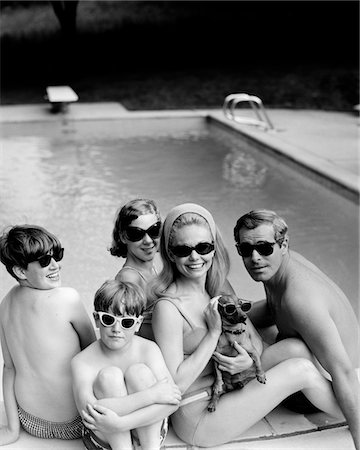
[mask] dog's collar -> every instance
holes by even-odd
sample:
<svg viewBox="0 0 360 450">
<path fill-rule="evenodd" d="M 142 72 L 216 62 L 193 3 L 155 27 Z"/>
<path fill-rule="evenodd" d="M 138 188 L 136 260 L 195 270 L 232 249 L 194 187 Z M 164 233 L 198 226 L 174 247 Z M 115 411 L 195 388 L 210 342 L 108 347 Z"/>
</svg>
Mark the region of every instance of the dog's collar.
<svg viewBox="0 0 360 450">
<path fill-rule="evenodd" d="M 245 332 L 245 329 L 231 330 L 229 330 L 225 329 L 224 332 L 227 333 L 237 335 L 241 334 Z"/>
</svg>

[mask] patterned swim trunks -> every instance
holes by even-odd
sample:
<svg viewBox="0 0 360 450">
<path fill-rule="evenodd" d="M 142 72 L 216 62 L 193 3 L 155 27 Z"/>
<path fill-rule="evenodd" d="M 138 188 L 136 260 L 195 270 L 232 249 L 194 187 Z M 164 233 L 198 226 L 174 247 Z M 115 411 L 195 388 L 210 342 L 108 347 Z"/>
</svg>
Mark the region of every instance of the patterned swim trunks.
<svg viewBox="0 0 360 450">
<path fill-rule="evenodd" d="M 83 424 L 80 416 L 75 417 L 73 420 L 66 422 L 52 422 L 35 416 L 25 411 L 18 404 L 18 415 L 23 429 L 28 433 L 36 437 L 46 439 L 56 439 L 69 440 L 78 439 L 82 437 Z"/>
</svg>

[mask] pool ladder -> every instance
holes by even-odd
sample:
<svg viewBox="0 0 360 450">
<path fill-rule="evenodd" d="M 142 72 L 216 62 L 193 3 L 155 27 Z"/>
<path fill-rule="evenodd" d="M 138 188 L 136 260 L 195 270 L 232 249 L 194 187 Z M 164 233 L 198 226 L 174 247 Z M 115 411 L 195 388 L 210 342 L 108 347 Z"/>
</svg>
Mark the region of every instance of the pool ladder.
<svg viewBox="0 0 360 450">
<path fill-rule="evenodd" d="M 242 93 L 238 93 L 236 94 L 230 94 L 225 98 L 223 106 L 223 110 L 225 117 L 238 123 L 259 126 L 266 130 L 276 130 L 269 118 L 266 112 L 261 99 L 259 97 Z M 236 114 L 236 106 L 242 102 L 248 102 L 250 105 L 256 116 L 256 119 L 252 118 L 243 116 Z"/>
</svg>

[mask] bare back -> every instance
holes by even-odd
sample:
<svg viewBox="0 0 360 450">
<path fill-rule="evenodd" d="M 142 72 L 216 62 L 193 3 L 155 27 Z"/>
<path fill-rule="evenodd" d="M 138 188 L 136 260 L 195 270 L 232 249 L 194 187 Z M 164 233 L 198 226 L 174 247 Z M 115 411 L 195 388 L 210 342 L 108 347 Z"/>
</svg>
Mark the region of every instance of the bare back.
<svg viewBox="0 0 360 450">
<path fill-rule="evenodd" d="M 77 411 L 72 392 L 70 364 L 72 357 L 80 351 L 80 343 L 78 335 L 71 323 L 72 310 L 74 306 L 74 290 L 70 288 L 58 288 L 47 290 L 38 290 L 25 287 L 16 286 L 9 292 L 0 305 L 0 320 L 8 351 L 16 372 L 15 383 L 15 393 L 18 404 L 26 411 L 38 417 L 53 421 L 66 421 L 77 416 Z"/>
</svg>

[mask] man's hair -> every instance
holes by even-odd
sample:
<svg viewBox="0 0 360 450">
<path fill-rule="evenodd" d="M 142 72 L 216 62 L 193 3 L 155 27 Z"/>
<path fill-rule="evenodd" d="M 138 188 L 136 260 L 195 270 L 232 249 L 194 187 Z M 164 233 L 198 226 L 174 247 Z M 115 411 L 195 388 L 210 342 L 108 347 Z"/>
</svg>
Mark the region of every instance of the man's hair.
<svg viewBox="0 0 360 450">
<path fill-rule="evenodd" d="M 0 260 L 5 265 L 8 272 L 16 279 L 18 279 L 12 270 L 15 265 L 27 270 L 28 263 L 36 260 L 42 256 L 45 255 L 52 249 L 56 250 L 61 248 L 60 240 L 56 236 L 39 226 L 26 224 L 13 226 L 10 230 L 4 231 L 0 238 Z"/>
<path fill-rule="evenodd" d="M 112 243 L 109 249 L 110 253 L 115 256 L 126 258 L 127 254 L 127 246 L 121 238 L 124 237 L 125 230 L 130 225 L 132 221 L 136 220 L 139 216 L 147 214 L 155 214 L 160 222 L 161 218 L 160 213 L 154 201 L 147 199 L 134 199 L 125 204 L 117 213 L 112 234 Z"/>
<path fill-rule="evenodd" d="M 112 312 L 115 315 L 129 315 L 140 316 L 144 311 L 146 304 L 146 297 L 142 288 L 132 283 L 115 280 L 106 280 L 95 294 L 94 301 L 94 311 Z"/>
<path fill-rule="evenodd" d="M 281 246 L 286 236 L 287 238 L 288 227 L 284 219 L 279 216 L 278 214 L 273 211 L 264 209 L 257 209 L 253 210 L 239 218 L 234 228 L 234 238 L 236 243 L 240 245 L 239 238 L 239 233 L 242 228 L 250 229 L 254 229 L 261 225 L 267 224 L 272 226 L 274 230 L 274 238 L 276 242 Z"/>
</svg>

